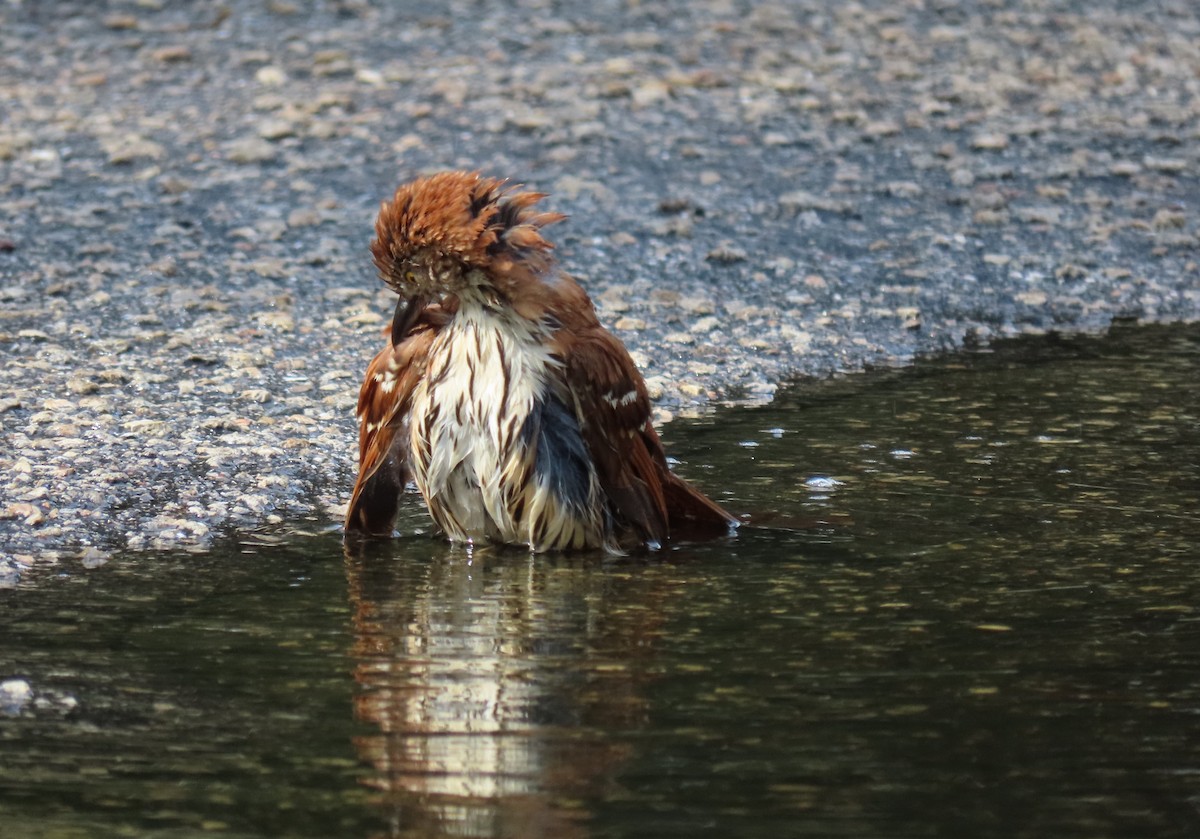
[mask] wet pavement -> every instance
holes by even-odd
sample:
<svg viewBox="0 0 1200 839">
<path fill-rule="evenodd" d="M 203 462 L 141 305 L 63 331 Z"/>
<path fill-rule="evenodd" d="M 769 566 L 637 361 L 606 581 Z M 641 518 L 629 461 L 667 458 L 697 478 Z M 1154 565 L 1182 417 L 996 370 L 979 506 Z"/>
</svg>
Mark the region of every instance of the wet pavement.
<svg viewBox="0 0 1200 839">
<path fill-rule="evenodd" d="M 1192 2 L 631 3 L 411 4 L 236 0 L 218 5 L 138 2 L 11 2 L 0 7 L 0 558 L 5 580 L 32 563 L 75 557 L 99 563 L 114 549 L 206 545 L 219 533 L 340 509 L 352 481 L 356 385 L 392 307 L 365 256 L 374 210 L 403 178 L 451 166 L 511 177 L 551 193 L 546 205 L 572 218 L 552 231 L 564 266 L 579 276 L 647 375 L 663 420 L 729 403 L 765 403 L 791 375 L 822 377 L 1027 332 L 1101 330 L 1114 318 L 1160 321 L 1199 316 L 1200 15 Z"/>
</svg>

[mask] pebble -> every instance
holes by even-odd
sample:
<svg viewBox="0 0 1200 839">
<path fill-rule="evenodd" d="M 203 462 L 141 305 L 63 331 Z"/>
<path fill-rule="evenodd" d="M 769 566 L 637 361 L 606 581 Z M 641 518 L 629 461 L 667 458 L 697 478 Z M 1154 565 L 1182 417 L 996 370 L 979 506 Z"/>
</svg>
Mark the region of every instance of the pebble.
<svg viewBox="0 0 1200 839">
<path fill-rule="evenodd" d="M 232 163 L 247 164 L 269 162 L 277 156 L 277 149 L 270 143 L 256 137 L 248 137 L 232 141 L 226 147 L 226 156 Z"/>
<path fill-rule="evenodd" d="M 157 61 L 166 63 L 188 61 L 192 59 L 192 52 L 187 46 L 181 45 L 173 45 L 155 49 L 152 53 L 152 57 Z"/>
<path fill-rule="evenodd" d="M 786 193 L 779 196 L 778 201 L 779 205 L 787 210 L 794 212 L 806 210 L 818 210 L 831 213 L 842 214 L 849 214 L 854 206 L 848 201 L 835 199 L 801 190 Z"/>
<path fill-rule="evenodd" d="M 985 151 L 997 151 L 1006 149 L 1009 144 L 1008 137 L 1002 134 L 996 133 L 983 133 L 973 137 L 971 141 L 971 148 L 976 150 Z"/>
<path fill-rule="evenodd" d="M 720 264 L 731 264 L 741 262 L 747 260 L 747 252 L 743 249 L 728 243 L 711 250 L 706 254 L 706 260 Z"/>
<path fill-rule="evenodd" d="M 258 69 L 255 73 L 255 80 L 261 85 L 272 87 L 283 86 L 288 80 L 288 74 L 281 68 L 274 65 L 266 65 Z"/>
<path fill-rule="evenodd" d="M 258 124 L 257 131 L 259 136 L 269 141 L 274 141 L 279 140 L 296 135 L 296 127 L 294 123 L 290 121 L 276 118 L 264 120 Z"/>
</svg>

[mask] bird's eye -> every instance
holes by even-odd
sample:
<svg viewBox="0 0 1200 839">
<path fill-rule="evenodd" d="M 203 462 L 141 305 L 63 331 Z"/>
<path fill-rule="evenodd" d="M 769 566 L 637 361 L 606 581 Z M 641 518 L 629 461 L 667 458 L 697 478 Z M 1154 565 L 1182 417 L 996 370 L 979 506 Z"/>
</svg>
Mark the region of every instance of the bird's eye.
<svg viewBox="0 0 1200 839">
<path fill-rule="evenodd" d="M 410 282 L 414 282 L 416 279 L 416 274 L 411 270 L 406 271 L 404 276 L 406 281 Z"/>
</svg>

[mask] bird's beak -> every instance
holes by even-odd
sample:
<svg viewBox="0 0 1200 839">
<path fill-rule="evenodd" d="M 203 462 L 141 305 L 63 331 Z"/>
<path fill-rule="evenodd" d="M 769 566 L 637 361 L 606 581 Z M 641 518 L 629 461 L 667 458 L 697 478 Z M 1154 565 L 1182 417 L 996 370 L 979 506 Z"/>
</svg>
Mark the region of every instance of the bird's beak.
<svg viewBox="0 0 1200 839">
<path fill-rule="evenodd" d="M 402 342 L 427 304 L 425 297 L 421 295 L 413 295 L 408 297 L 400 296 L 392 322 L 391 341 L 394 347 Z"/>
</svg>

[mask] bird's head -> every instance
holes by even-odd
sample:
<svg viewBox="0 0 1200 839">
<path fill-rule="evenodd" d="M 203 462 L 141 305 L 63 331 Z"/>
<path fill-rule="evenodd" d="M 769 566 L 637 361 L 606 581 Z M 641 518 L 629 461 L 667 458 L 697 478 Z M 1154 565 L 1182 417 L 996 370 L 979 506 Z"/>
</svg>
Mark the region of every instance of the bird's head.
<svg viewBox="0 0 1200 839">
<path fill-rule="evenodd" d="M 543 195 L 507 187 L 505 181 L 466 172 L 443 172 L 402 185 L 390 201 L 383 202 L 376 223 L 376 238 L 371 241 L 371 251 L 383 281 L 405 298 L 418 297 L 441 300 L 449 296 L 462 296 L 477 290 L 486 295 L 510 296 L 522 286 L 543 277 L 552 264 L 550 243 L 541 236 L 540 228 L 565 218 L 558 213 L 540 213 L 531 208 Z"/>
</svg>

